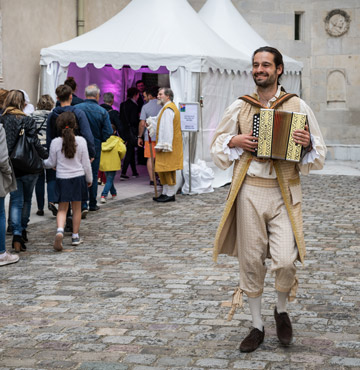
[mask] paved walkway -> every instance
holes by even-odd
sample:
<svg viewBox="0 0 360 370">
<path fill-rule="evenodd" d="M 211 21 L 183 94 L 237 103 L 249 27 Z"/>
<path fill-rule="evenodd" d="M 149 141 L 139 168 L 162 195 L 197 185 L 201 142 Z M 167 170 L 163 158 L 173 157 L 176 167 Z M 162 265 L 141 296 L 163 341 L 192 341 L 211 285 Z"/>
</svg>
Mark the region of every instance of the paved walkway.
<svg viewBox="0 0 360 370">
<path fill-rule="evenodd" d="M 29 227 L 28 253 L 21 253 L 20 263 L 1 268 L 0 303 L 0 370 L 29 369 L 131 370 L 174 369 L 178 370 L 263 369 L 360 369 L 360 297 L 359 257 L 360 253 L 360 176 L 318 175 L 303 176 L 305 238 L 308 252 L 305 267 L 299 267 L 298 273 L 300 284 L 297 300 L 289 304 L 289 312 L 293 322 L 295 338 L 294 344 L 287 348 L 280 346 L 276 338 L 273 316 L 275 298 L 272 275 L 267 277 L 263 303 L 266 335 L 264 342 L 258 350 L 249 354 L 239 353 L 238 346 L 250 327 L 248 306 L 245 298 L 244 310 L 238 310 L 231 322 L 226 321 L 229 300 L 238 280 L 237 261 L 233 258 L 221 255 L 217 265 L 212 262 L 211 246 L 229 187 L 219 188 L 213 193 L 195 196 L 178 195 L 175 204 L 154 204 L 149 193 L 109 202 L 96 213 L 90 213 L 80 228 L 85 242 L 77 247 L 70 247 L 70 234 L 65 237 L 65 252 L 55 253 L 52 248 L 56 219 L 47 217 Z"/>
</svg>

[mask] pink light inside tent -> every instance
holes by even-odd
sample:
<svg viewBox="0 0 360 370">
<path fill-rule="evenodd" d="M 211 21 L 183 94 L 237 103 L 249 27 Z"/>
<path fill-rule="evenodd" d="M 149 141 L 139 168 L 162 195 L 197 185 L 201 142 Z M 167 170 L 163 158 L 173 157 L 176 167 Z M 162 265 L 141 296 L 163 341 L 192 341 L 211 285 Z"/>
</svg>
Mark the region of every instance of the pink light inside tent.
<svg viewBox="0 0 360 370">
<path fill-rule="evenodd" d="M 143 67 L 137 70 L 133 70 L 129 67 L 124 67 L 121 69 L 115 69 L 111 66 L 107 65 L 100 69 L 97 69 L 94 65 L 90 64 L 86 65 L 84 68 L 80 68 L 74 63 L 70 63 L 68 71 L 68 76 L 73 76 L 77 84 L 77 88 L 76 95 L 81 98 L 85 98 L 84 93 L 85 87 L 91 84 L 97 84 L 99 87 L 101 92 L 101 96 L 108 91 L 114 94 L 114 101 L 113 108 L 118 110 L 120 103 L 126 99 L 126 92 L 128 88 L 135 86 L 136 81 L 141 80 L 144 73 L 165 74 L 170 74 L 167 68 L 163 66 L 154 71 L 146 67 Z M 102 96 L 100 98 L 100 104 L 103 103 Z"/>
</svg>

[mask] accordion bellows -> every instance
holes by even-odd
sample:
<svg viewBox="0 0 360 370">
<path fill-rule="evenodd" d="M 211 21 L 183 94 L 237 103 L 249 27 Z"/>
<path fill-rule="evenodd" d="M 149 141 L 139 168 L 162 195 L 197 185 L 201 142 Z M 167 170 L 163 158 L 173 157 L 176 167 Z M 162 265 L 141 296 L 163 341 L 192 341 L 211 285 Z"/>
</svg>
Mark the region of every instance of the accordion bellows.
<svg viewBox="0 0 360 370">
<path fill-rule="evenodd" d="M 301 158 L 302 149 L 302 145 L 295 143 L 293 139 L 293 131 L 300 129 L 304 130 L 307 120 L 306 114 L 292 112 L 280 111 L 272 109 L 261 109 L 259 114 L 255 114 L 253 120 L 253 136 L 258 137 L 258 147 L 255 153 L 258 158 L 279 159 L 288 161 L 299 162 Z"/>
</svg>

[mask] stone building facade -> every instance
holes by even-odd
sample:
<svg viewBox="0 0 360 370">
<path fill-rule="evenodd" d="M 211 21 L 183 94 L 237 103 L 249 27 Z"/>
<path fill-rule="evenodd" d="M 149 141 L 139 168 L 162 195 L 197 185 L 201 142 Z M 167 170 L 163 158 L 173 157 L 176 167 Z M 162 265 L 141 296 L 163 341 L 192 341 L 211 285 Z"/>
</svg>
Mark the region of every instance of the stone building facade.
<svg viewBox="0 0 360 370">
<path fill-rule="evenodd" d="M 360 131 L 360 67 L 360 0 L 305 0 L 301 2 L 297 0 L 232 0 L 234 5 L 253 28 L 270 44 L 280 49 L 284 53 L 304 63 L 302 79 L 302 96 L 313 109 L 322 127 L 326 141 L 330 146 L 330 157 L 350 159 L 360 158 Z M 0 88 L 25 88 L 34 104 L 38 95 L 39 65 L 39 54 L 41 49 L 75 37 L 80 32 L 86 32 L 98 26 L 120 11 L 128 4 L 128 0 L 0 0 Z M 197 12 L 207 0 L 188 0 Z M 146 33 L 145 25 L 134 23 L 134 27 L 143 27 Z M 122 35 L 108 35 L 112 39 Z"/>
</svg>

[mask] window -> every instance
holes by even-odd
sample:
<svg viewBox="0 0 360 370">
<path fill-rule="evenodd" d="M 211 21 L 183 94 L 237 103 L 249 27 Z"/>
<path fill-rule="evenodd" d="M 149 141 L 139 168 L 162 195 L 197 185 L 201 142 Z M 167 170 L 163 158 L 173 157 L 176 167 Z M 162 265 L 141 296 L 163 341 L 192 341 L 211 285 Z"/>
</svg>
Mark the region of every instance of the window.
<svg viewBox="0 0 360 370">
<path fill-rule="evenodd" d="M 294 27 L 294 39 L 297 40 L 301 40 L 302 38 L 302 19 L 303 13 L 301 12 L 295 12 Z"/>
</svg>

